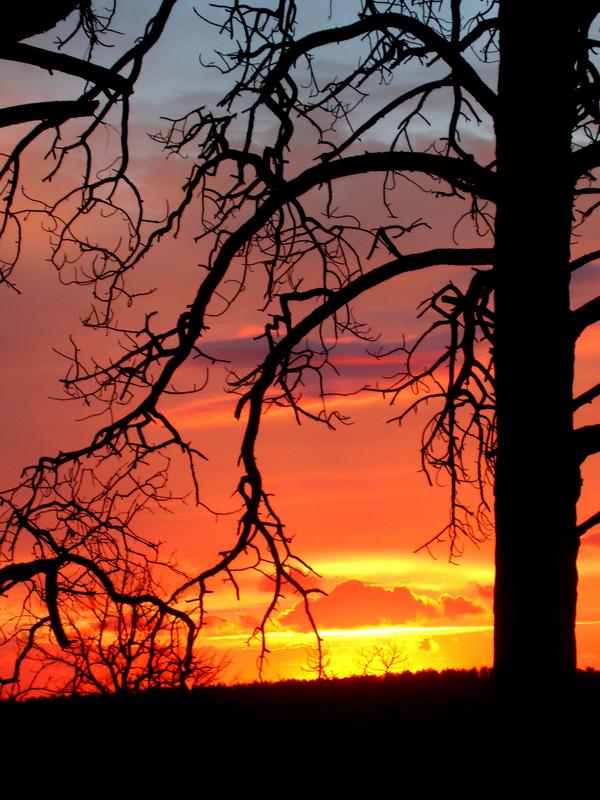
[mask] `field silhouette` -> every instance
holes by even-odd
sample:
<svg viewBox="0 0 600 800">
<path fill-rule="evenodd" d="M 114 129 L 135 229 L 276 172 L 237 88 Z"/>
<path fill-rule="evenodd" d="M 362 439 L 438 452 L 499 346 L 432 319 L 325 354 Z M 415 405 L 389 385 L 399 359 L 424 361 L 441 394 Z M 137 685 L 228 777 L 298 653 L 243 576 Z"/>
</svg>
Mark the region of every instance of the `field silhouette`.
<svg viewBox="0 0 600 800">
<path fill-rule="evenodd" d="M 600 708 L 600 672 L 579 671 L 567 705 L 550 696 L 543 708 L 527 705 L 527 681 L 517 707 L 499 707 L 494 703 L 492 670 L 447 671 L 336 679 L 204 687 L 189 691 L 174 689 L 115 695 L 91 695 L 7 701 L 0 704 L 2 727 L 16 747 L 24 747 L 42 732 L 47 747 L 60 747 L 61 753 L 100 752 L 102 760 L 125 748 L 130 759 L 148 756 L 149 748 L 161 758 L 170 753 L 201 753 L 205 763 L 256 764 L 268 770 L 297 759 L 305 766 L 313 760 L 336 763 L 344 753 L 344 770 L 401 760 L 408 765 L 428 761 L 454 763 L 456 759 L 470 761 L 479 769 L 510 751 L 512 760 L 527 762 L 560 749 L 561 758 L 581 757 L 585 744 L 570 732 L 581 732 L 597 719 Z"/>
</svg>

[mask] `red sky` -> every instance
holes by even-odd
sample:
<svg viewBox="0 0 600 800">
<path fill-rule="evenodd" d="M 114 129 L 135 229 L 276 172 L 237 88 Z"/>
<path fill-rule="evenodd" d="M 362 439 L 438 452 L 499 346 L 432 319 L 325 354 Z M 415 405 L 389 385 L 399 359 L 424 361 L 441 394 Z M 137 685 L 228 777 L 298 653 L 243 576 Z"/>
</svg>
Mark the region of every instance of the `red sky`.
<svg viewBox="0 0 600 800">
<path fill-rule="evenodd" d="M 492 664 L 493 542 L 467 543 L 458 563 L 449 563 L 446 543 L 414 553 L 448 521 L 448 488 L 445 479 L 431 487 L 420 470 L 419 437 L 427 413 L 412 417 L 401 427 L 389 421 L 411 401 L 402 395 L 391 409 L 379 395 L 364 393 L 328 399 L 328 405 L 350 416 L 353 424 L 333 431 L 306 421 L 298 427 L 289 410 L 273 409 L 265 416 L 257 453 L 267 488 L 299 555 L 319 573 L 309 583 L 328 593 L 313 600 L 313 613 L 331 657 L 330 672 L 342 675 L 360 670 L 363 649 L 389 641 L 401 644 L 411 668 L 473 667 Z M 62 285 L 49 262 L 46 235 L 34 219 L 27 229 L 27 243 L 15 277 L 21 295 L 1 290 L 0 337 L 7 344 L 0 353 L 4 390 L 0 402 L 1 484 L 14 484 L 21 468 L 41 455 L 80 444 L 92 430 L 91 423 L 74 421 L 85 414 L 81 407 L 48 399 L 59 394 L 64 362 L 52 349 L 66 350 L 69 333 L 100 356 L 110 353 L 114 342 L 82 331 L 79 319 L 90 297 L 86 288 Z M 224 83 L 208 82 L 196 56 L 210 46 L 210 38 L 184 2 L 150 61 L 133 101 L 133 171 L 156 214 L 175 196 L 190 165 L 164 156 L 145 134 L 161 127 L 160 115 L 178 114 L 221 93 Z M 226 369 L 216 366 L 202 394 L 169 399 L 165 405 L 180 430 L 209 458 L 199 471 L 202 502 L 216 511 L 230 512 L 239 505 L 233 494 L 239 478 L 238 457 L 243 425 L 232 416 L 236 397 L 225 391 Z M 239 601 L 230 586 L 216 581 L 209 602 L 209 621 L 202 643 L 231 653 L 230 680 L 255 679 L 259 642 L 249 639 L 269 600 L 270 578 L 251 574 L 244 577 Z M 177 242 L 168 237 L 143 261 L 132 280 L 141 287 L 157 286 L 156 295 L 139 303 L 137 309 L 156 308 L 162 320 L 170 321 L 193 297 L 206 247 L 193 241 L 198 229 L 192 212 Z M 148 514 L 140 521 L 146 534 L 160 539 L 184 570 L 197 571 L 235 540 L 236 517 L 214 515 L 189 500 L 162 514 Z M 450 275 L 433 272 L 398 279 L 359 302 L 359 313 L 390 348 L 423 330 L 416 318 L 418 303 L 450 276 L 459 283 L 469 272 L 455 269 Z M 254 277 L 247 290 L 227 315 L 213 318 L 205 349 L 241 371 L 254 365 L 263 347 L 255 338 L 265 322 L 260 311 L 260 276 Z M 266 678 L 309 676 L 310 648 L 314 646 L 298 597 L 290 592 L 273 617 L 269 640 L 271 651 Z M 586 536 L 581 551 L 578 641 L 580 667 L 600 665 L 600 533 Z M 454 201 L 433 201 L 405 186 L 395 196 L 401 223 L 424 216 L 433 228 L 417 233 L 410 242 L 411 251 L 449 241 L 459 208 Z M 399 361 L 373 362 L 365 342 L 343 340 L 334 357 L 341 374 L 330 374 L 327 389 L 332 393 L 349 392 L 399 370 Z M 4 105 L 24 96 L 61 95 L 67 81 L 10 64 L 14 81 L 5 80 Z M 380 214 L 377 180 L 343 183 L 335 198 L 363 218 Z M 599 333 L 594 327 L 579 341 L 577 383 L 584 388 L 595 382 L 600 345 Z M 596 511 L 600 457 L 586 464 L 581 518 Z M 576 278 L 574 305 L 588 298 L 594 282 L 593 267 Z M 40 163 L 32 152 L 26 185 L 50 196 L 58 187 L 36 185 Z M 188 494 L 192 486 L 182 465 L 174 464 L 173 482 L 178 491 Z M 180 377 L 182 383 L 204 380 L 203 366 L 186 364 Z M 581 251 L 599 245 L 585 231 Z M 308 152 L 301 141 L 293 156 L 301 162 Z M 6 142 L 24 129 L 3 133 Z M 583 424 L 594 409 L 584 409 L 580 419 Z M 523 343 L 534 353 L 541 342 Z M 482 132 L 481 151 L 489 146 Z M 460 243 L 471 243 L 466 230 Z"/>
</svg>

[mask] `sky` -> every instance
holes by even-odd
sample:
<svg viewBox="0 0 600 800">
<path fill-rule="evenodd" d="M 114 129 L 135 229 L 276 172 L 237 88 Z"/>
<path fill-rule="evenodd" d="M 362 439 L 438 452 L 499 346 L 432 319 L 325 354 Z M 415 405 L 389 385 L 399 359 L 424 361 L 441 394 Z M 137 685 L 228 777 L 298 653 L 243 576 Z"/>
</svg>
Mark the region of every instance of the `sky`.
<svg viewBox="0 0 600 800">
<path fill-rule="evenodd" d="M 392 405 L 377 393 L 355 392 L 403 369 L 401 354 L 380 362 L 368 354 L 376 347 L 392 349 L 420 335 L 425 321 L 417 319 L 419 303 L 447 280 L 465 283 L 468 269 L 426 272 L 400 278 L 360 299 L 355 309 L 379 338 L 376 345 L 344 337 L 333 355 L 336 368 L 327 375 L 328 408 L 337 409 L 352 422 L 332 430 L 305 420 L 299 426 L 289 409 L 271 408 L 264 416 L 257 454 L 268 491 L 298 554 L 315 572 L 304 581 L 324 593 L 314 597 L 311 608 L 324 642 L 329 674 L 340 676 L 365 671 L 365 655 L 376 647 L 398 647 L 404 667 L 414 669 L 468 668 L 492 665 L 493 540 L 466 542 L 461 556 L 450 560 L 447 542 L 421 547 L 448 523 L 449 486 L 445 476 L 434 476 L 431 486 L 421 468 L 418 444 L 428 411 L 409 416 L 401 427 L 394 420 L 415 397 L 405 392 Z M 23 253 L 13 277 L 19 293 L 3 288 L 0 298 L 0 362 L 5 388 L 0 399 L 1 485 L 14 485 L 21 469 L 43 454 L 78 446 L 90 436 L 95 424 L 80 405 L 59 400 L 70 336 L 100 360 L 115 352 L 113 338 L 81 329 L 81 318 L 90 302 L 89 288 L 69 284 L 69 265 L 59 277 L 49 261 L 48 237 L 41 216 L 28 219 Z M 179 374 L 180 385 L 208 382 L 199 394 L 167 398 L 164 407 L 180 430 L 207 457 L 198 470 L 202 507 L 195 506 L 186 467 L 175 460 L 172 472 L 173 490 L 185 498 L 165 511 L 144 514 L 138 521 L 145 536 L 163 542 L 162 551 L 191 573 L 205 567 L 235 540 L 239 449 L 244 424 L 233 417 L 237 397 L 227 390 L 231 370 L 243 375 L 264 353 L 261 275 L 258 270 L 227 314 L 211 318 L 205 351 L 228 364 L 187 363 Z M 191 161 L 165 157 L 159 144 L 148 137 L 191 108 L 214 103 L 226 91 L 228 78 L 201 66 L 217 42 L 216 33 L 194 14 L 192 2 L 180 2 L 161 41 L 148 59 L 132 100 L 131 173 L 142 190 L 149 216 L 159 215 L 176 200 Z M 138 319 L 150 308 L 161 322 L 171 320 L 192 300 L 207 253 L 207 243 L 198 241 L 198 205 L 185 218 L 178 238 L 165 237 L 143 260 L 130 279 L 138 289 L 155 288 L 155 293 L 119 310 L 124 319 Z M 201 645 L 229 655 L 228 681 L 256 680 L 260 642 L 251 636 L 268 604 L 272 583 L 268 574 L 244 573 L 239 600 L 230 583 L 214 581 Z M 274 612 L 268 632 L 269 655 L 263 676 L 270 679 L 314 677 L 314 639 L 299 596 L 290 591 Z M 438 246 L 458 237 L 460 245 L 473 243 L 467 224 L 455 227 L 463 206 L 453 199 L 435 200 L 406 184 L 395 191 L 392 202 L 402 225 L 422 217 L 430 224 L 413 235 L 409 249 Z M 578 665 L 600 667 L 600 533 L 584 538 L 579 565 Z M 67 96 L 79 89 L 78 81 L 9 63 L 3 103 Z M 334 198 L 364 222 L 382 218 L 380 179 L 342 182 Z M 34 147 L 26 160 L 23 180 L 29 193 L 49 198 L 77 174 L 78 163 L 70 163 L 52 184 L 40 184 L 44 150 Z M 584 388 L 594 383 L 600 346 L 598 331 L 593 327 L 579 341 L 576 383 Z M 586 465 L 580 511 L 582 519 L 594 512 L 600 466 L 597 455 Z M 151 4 L 126 0 L 113 27 L 128 32 L 139 30 Z M 317 64 L 325 75 L 342 71 L 356 54 L 342 46 Z M 596 280 L 592 270 L 581 270 L 573 287 L 574 306 L 588 298 Z M 311 162 L 313 143 L 301 130 L 291 157 L 301 166 Z M 467 139 L 480 156 L 493 149 L 485 123 Z M 116 132 L 107 128 L 96 141 L 99 161 L 110 157 Z M 445 115 L 441 102 L 416 132 L 417 141 Z M 318 25 L 325 4 L 314 2 L 303 26 Z M 598 246 L 592 229 L 582 231 L 581 250 Z M 432 359 L 444 343 L 434 338 L 420 357 Z M 390 124 L 380 127 L 365 149 L 390 136 Z M 351 3 L 334 3 L 335 20 L 344 21 Z M 115 236 L 105 221 L 93 220 L 96 235 Z M 25 129 L 2 131 L 4 150 Z M 319 410 L 320 402 L 309 385 L 307 407 Z M 379 86 L 379 103 L 398 87 Z M 322 207 L 322 197 L 314 192 L 311 208 Z M 591 420 L 592 408 L 582 411 L 581 423 Z M 98 58 L 112 60 L 111 52 L 103 51 Z"/>
</svg>

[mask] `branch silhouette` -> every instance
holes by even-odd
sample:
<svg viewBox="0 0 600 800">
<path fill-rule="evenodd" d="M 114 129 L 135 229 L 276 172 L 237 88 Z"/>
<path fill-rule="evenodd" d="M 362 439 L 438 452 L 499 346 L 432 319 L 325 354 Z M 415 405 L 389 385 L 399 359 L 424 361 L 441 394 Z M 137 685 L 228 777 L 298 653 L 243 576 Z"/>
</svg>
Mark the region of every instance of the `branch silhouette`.
<svg viewBox="0 0 600 800">
<path fill-rule="evenodd" d="M 91 58 L 112 17 L 90 28 L 90 4 L 61 4 L 55 21 L 77 5 L 94 44 L 87 59 L 21 42 L 20 27 L 2 48 L 2 58 L 68 74 L 87 82 L 78 98 L 6 107 L 0 111 L 0 126 L 35 123 L 0 164 L 5 214 L 0 236 L 18 244 L 2 266 L 2 281 L 11 284 L 26 215 L 41 213 L 51 230 L 53 265 L 92 294 L 92 307 L 83 324 L 118 341 L 117 350 L 101 360 L 81 350 L 73 337 L 63 386 L 66 396 L 102 418 L 88 441 L 43 456 L 24 470 L 19 485 L 1 494 L 3 519 L 0 579 L 4 592 L 25 590 L 25 612 L 5 635 L 17 647 L 16 668 L 5 681 L 15 682 L 26 658 L 49 651 L 43 636 L 77 658 L 57 653 L 52 658 L 80 664 L 81 686 L 93 684 L 91 651 L 75 621 L 78 606 L 92 612 L 103 634 L 111 620 L 142 649 L 141 686 L 165 657 L 181 683 L 192 680 L 195 644 L 206 620 L 208 596 L 215 578 L 224 578 L 239 592 L 239 574 L 254 569 L 272 578 L 272 593 L 253 633 L 261 641 L 261 669 L 267 656 L 269 626 L 288 590 L 300 593 L 314 636 L 320 666 L 324 650 L 309 604 L 317 589 L 311 568 L 296 551 L 257 460 L 257 443 L 269 407 L 285 407 L 294 418 L 334 427 L 349 421 L 333 404 L 329 383 L 341 338 L 364 345 L 382 366 L 390 355 L 403 362 L 394 374 L 355 388 L 394 402 L 410 398 L 393 419 L 400 424 L 415 410 L 427 413 L 421 440 L 421 466 L 430 482 L 445 482 L 449 495 L 449 521 L 425 540 L 423 549 L 444 541 L 454 561 L 468 541 L 479 543 L 496 530 L 499 537 L 498 617 L 524 620 L 522 606 L 510 617 L 511 604 L 532 597 L 515 553 L 522 552 L 534 578 L 536 536 L 517 536 L 511 503 L 528 508 L 525 486 L 543 509 L 543 484 L 554 486 L 561 522 L 542 514 L 545 538 L 551 529 L 547 574 L 559 575 L 560 587 L 535 586 L 556 614 L 554 633 L 538 643 L 559 672 L 574 669 L 574 565 L 580 536 L 598 525 L 598 514 L 576 525 L 581 463 L 599 449 L 597 425 L 574 427 L 573 413 L 600 396 L 597 384 L 573 397 L 575 340 L 600 318 L 597 296 L 570 310 L 568 277 L 593 268 L 600 251 L 570 255 L 570 244 L 596 210 L 595 171 L 600 164 L 596 40 L 591 37 L 595 3 L 570 9 L 562 29 L 550 12 L 541 19 L 528 9 L 515 17 L 505 1 L 483 3 L 478 12 L 455 0 L 447 3 L 363 0 L 353 21 L 305 32 L 300 3 L 284 0 L 274 7 L 228 2 L 198 17 L 233 47 L 209 66 L 221 91 L 151 136 L 170 156 L 194 159 L 177 203 L 159 221 L 146 219 L 143 195 L 130 176 L 130 101 L 147 55 L 163 34 L 176 0 L 163 0 L 140 39 L 106 68 Z M 179 429 L 163 400 L 188 391 L 177 388 L 183 372 L 197 358 L 208 370 L 220 360 L 210 353 L 210 319 L 230 312 L 246 288 L 260 293 L 263 355 L 240 375 L 232 367 L 226 388 L 239 396 L 235 413 L 243 428 L 236 492 L 240 510 L 229 540 L 213 563 L 185 574 L 160 559 L 157 546 L 138 531 L 139 512 L 164 508 L 177 499 L 168 478 L 173 459 L 186 461 L 198 505 L 203 502 L 197 470 L 206 453 Z M 131 276 L 157 243 L 180 232 L 193 219 L 203 262 L 195 290 L 168 320 L 158 305 L 137 323 L 123 314 L 145 292 Z M 355 309 L 375 288 L 403 286 L 409 275 L 431 269 L 445 277 L 419 308 L 420 333 L 383 347 Z M 20 166 L 31 146 L 54 129 L 52 177 L 64 171 L 72 153 L 83 156 L 83 178 L 50 204 L 20 197 Z M 543 397 L 530 374 L 547 381 L 554 368 L 546 352 L 523 358 L 523 335 L 531 327 L 552 342 L 557 391 Z M 94 138 L 119 112 L 119 148 L 114 162 L 102 172 L 95 169 Z M 115 247 L 83 224 L 95 215 L 120 223 L 126 233 Z M 513 641 L 498 634 L 498 650 L 514 669 L 520 646 L 533 657 L 520 622 Z M 558 106 L 542 142 L 523 143 L 524 125 L 540 121 L 555 99 Z M 527 84 L 527 42 L 552 73 L 548 80 Z M 567 460 L 559 478 L 549 472 L 551 432 Z M 327 59 L 337 46 L 353 48 L 334 77 Z M 154 647 L 166 630 L 176 631 L 160 658 Z M 169 590 L 159 590 L 154 572 L 169 571 Z M 65 125 L 90 116 L 68 139 Z M 113 669 L 105 647 L 100 655 L 104 671 Z M 439 202 L 449 217 L 434 227 Z"/>
</svg>

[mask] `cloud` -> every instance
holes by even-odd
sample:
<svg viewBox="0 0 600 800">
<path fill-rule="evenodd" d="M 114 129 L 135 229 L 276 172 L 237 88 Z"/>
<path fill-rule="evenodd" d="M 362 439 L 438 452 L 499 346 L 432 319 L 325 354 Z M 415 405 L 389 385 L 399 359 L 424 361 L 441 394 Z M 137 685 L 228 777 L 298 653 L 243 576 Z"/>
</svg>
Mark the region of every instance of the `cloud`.
<svg viewBox="0 0 600 800">
<path fill-rule="evenodd" d="M 308 374 L 303 385 L 301 407 L 306 411 L 317 415 L 338 409 L 344 414 L 352 415 L 367 407 L 382 407 L 394 397 L 398 406 L 415 401 L 413 389 L 405 389 L 397 395 L 391 390 L 383 399 L 380 393 L 356 391 L 363 386 L 389 385 L 395 381 L 390 375 L 400 371 L 405 359 L 403 355 L 379 361 L 367 353 L 364 342 L 341 341 L 330 356 L 338 372 L 324 368 L 325 393 L 329 395 L 324 401 L 320 395 L 321 385 Z M 183 403 L 179 397 L 169 410 L 169 417 L 177 427 L 186 430 L 227 427 L 240 425 L 233 414 L 240 397 L 236 394 L 223 392 L 223 387 L 227 385 L 227 371 L 231 370 L 233 375 L 244 375 L 263 362 L 267 349 L 266 339 L 257 340 L 247 334 L 251 328 L 240 328 L 238 337 L 211 341 L 202 346 L 207 359 L 213 358 L 224 362 L 226 366 L 212 367 L 210 384 L 205 393 Z M 265 405 L 268 422 L 293 419 L 293 413 L 288 406 Z M 198 363 L 189 361 L 179 372 L 181 385 L 190 386 L 198 382 Z M 423 350 L 424 364 L 434 359 L 433 352 Z M 388 341 L 383 349 L 390 350 L 397 345 Z M 278 388 L 274 394 L 281 394 Z"/>
<path fill-rule="evenodd" d="M 443 610 L 443 616 L 453 618 L 474 614 L 481 613 L 482 609 L 475 603 L 460 595 L 455 597 L 444 593 L 440 598 L 440 604 Z"/>
<path fill-rule="evenodd" d="M 441 594 L 437 599 L 421 596 L 407 586 L 398 586 L 391 589 L 355 580 L 350 580 L 339 584 L 326 596 L 313 600 L 311 608 L 317 625 L 322 628 L 351 628 L 399 625 L 449 621 L 466 616 L 481 616 L 486 610 L 478 603 L 460 595 Z M 293 609 L 280 615 L 279 622 L 287 627 L 302 631 L 310 629 L 302 603 L 298 603 Z"/>
<path fill-rule="evenodd" d="M 586 534 L 581 540 L 582 546 L 586 547 L 595 548 L 600 548 L 600 531 L 590 534 Z"/>
<path fill-rule="evenodd" d="M 248 636 L 260 625 L 261 619 L 257 616 L 251 613 L 239 613 L 228 617 L 215 615 L 206 615 L 204 619 L 204 623 L 209 637 L 231 636 L 235 637 L 239 635 Z"/>
<path fill-rule="evenodd" d="M 227 620 L 225 618 L 214 615 L 205 615 L 203 622 L 205 627 L 209 629 L 218 629 L 227 624 Z"/>
<path fill-rule="evenodd" d="M 439 653 L 443 646 L 444 637 L 440 637 L 439 643 L 436 637 L 425 637 L 418 642 L 417 650 L 423 653 L 427 653 L 431 655 Z"/>
<path fill-rule="evenodd" d="M 474 588 L 479 596 L 486 600 L 493 600 L 494 592 L 494 588 L 493 584 L 484 584 L 486 585 L 478 584 L 474 584 Z"/>
<path fill-rule="evenodd" d="M 248 629 L 249 631 L 253 631 L 259 626 L 261 621 L 259 617 L 251 614 L 237 614 L 237 621 L 239 625 L 242 629 Z"/>
</svg>

